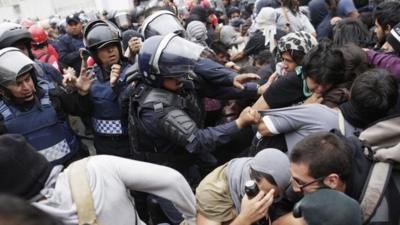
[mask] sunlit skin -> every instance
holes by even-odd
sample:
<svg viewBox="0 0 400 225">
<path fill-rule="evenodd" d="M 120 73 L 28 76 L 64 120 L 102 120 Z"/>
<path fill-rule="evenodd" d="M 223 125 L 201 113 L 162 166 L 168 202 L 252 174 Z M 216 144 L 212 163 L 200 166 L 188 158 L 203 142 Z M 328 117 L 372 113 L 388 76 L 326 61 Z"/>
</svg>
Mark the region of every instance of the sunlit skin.
<svg viewBox="0 0 400 225">
<path fill-rule="evenodd" d="M 18 77 L 15 83 L 8 85 L 7 88 L 11 93 L 13 97 L 17 102 L 21 103 L 30 101 L 34 99 L 34 95 L 36 91 L 35 86 L 30 73 L 26 73 Z"/>
<path fill-rule="evenodd" d="M 97 56 L 100 60 L 104 68 L 109 68 L 114 64 L 118 64 L 120 60 L 120 56 L 118 48 L 116 44 L 114 43 L 110 43 L 101 48 L 97 50 Z"/>
</svg>

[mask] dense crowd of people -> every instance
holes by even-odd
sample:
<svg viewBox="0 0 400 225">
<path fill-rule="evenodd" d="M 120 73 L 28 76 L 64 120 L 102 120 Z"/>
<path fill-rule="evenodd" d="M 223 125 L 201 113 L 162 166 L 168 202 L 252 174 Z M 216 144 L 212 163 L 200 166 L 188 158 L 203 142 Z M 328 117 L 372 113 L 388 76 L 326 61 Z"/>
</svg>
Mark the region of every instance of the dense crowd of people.
<svg viewBox="0 0 400 225">
<path fill-rule="evenodd" d="M 186 1 L 185 5 L 169 0 L 159 1 L 134 1 L 134 10 L 101 12 L 97 14 L 75 12 L 62 19 L 56 16 L 43 20 L 28 20 L 0 23 L 0 177 L 0 224 L 23 225 L 131 224 L 266 225 L 318 225 L 386 225 L 399 224 L 400 176 L 397 165 L 400 161 L 400 101 L 399 97 L 400 57 L 400 2 L 391 0 L 300 0 L 212 1 L 208 0 Z M 85 134 L 77 133 L 76 118 L 85 126 Z M 93 143 L 95 152 L 89 151 L 88 144 Z"/>
</svg>

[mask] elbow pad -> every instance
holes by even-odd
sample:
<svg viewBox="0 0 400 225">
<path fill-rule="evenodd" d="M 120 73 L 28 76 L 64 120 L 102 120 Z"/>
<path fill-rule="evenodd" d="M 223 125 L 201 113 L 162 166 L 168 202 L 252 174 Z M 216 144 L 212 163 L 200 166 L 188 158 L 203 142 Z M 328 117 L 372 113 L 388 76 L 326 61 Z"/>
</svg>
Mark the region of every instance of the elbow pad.
<svg viewBox="0 0 400 225">
<path fill-rule="evenodd" d="M 183 111 L 178 109 L 174 109 L 169 111 L 165 116 L 161 118 L 160 123 L 161 128 L 169 139 L 174 142 L 181 146 L 185 146 L 190 143 L 195 139 L 195 133 L 198 129 L 197 125 L 194 120 L 193 120 Z"/>
</svg>

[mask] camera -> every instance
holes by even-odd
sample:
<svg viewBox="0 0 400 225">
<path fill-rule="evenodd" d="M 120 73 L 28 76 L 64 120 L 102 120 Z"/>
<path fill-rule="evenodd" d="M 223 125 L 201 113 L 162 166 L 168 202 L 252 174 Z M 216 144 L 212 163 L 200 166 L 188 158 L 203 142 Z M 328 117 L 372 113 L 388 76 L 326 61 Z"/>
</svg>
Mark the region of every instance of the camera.
<svg viewBox="0 0 400 225">
<path fill-rule="evenodd" d="M 245 192 L 249 199 L 251 199 L 255 197 L 259 192 L 258 186 L 254 180 L 250 180 L 245 183 L 245 189 L 244 187 Z M 264 217 L 259 220 L 253 223 L 252 225 L 269 225 L 271 224 L 269 220 L 268 220 Z"/>
<path fill-rule="evenodd" d="M 254 180 L 250 180 L 245 183 L 245 189 L 244 187 L 245 192 L 249 199 L 250 199 L 256 196 L 259 192 L 258 186 L 257 185 L 255 181 Z"/>
</svg>

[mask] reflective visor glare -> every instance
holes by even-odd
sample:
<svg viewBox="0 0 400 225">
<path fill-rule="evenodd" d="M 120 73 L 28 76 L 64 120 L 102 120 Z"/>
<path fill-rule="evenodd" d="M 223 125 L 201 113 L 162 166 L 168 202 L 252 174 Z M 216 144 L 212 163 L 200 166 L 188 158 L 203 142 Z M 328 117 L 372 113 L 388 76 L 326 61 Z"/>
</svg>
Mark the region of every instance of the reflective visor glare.
<svg viewBox="0 0 400 225">
<path fill-rule="evenodd" d="M 165 14 L 166 15 L 161 15 L 157 17 L 152 21 L 147 25 L 149 26 L 145 29 L 150 31 L 157 31 L 156 33 L 163 35 L 181 30 L 183 31 L 184 29 L 183 27 L 177 19 L 173 15 Z"/>
</svg>

